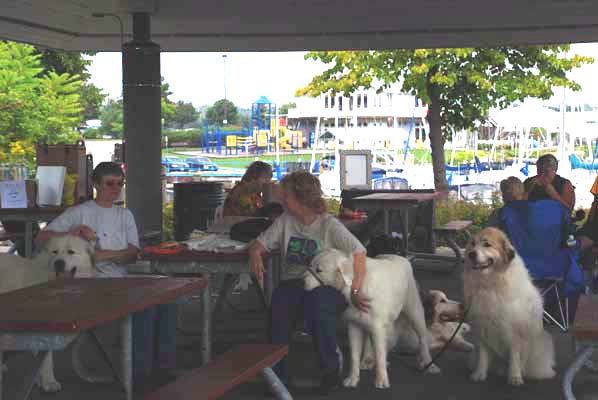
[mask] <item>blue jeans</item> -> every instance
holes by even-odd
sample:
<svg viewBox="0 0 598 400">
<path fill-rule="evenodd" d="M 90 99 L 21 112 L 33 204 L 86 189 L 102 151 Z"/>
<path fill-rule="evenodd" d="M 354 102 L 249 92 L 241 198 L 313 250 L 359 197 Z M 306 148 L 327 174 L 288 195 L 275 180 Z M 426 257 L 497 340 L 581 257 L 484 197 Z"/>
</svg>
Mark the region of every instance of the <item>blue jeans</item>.
<svg viewBox="0 0 598 400">
<path fill-rule="evenodd" d="M 295 324 L 303 315 L 308 333 L 312 336 L 320 367 L 324 373 L 333 371 L 339 368 L 339 360 L 336 352 L 337 346 L 336 334 L 337 320 L 340 314 L 345 310 L 348 305 L 342 294 L 337 290 L 331 287 L 325 286 L 318 287 L 310 291 L 306 291 L 303 287 L 303 280 L 291 280 L 281 282 L 278 288 L 273 292 L 271 304 L 270 327 L 271 344 L 289 344 L 291 334 Z M 286 357 L 274 366 L 274 370 L 281 380 L 288 383 L 288 370 Z"/>
<path fill-rule="evenodd" d="M 133 328 L 133 376 L 134 382 L 139 382 L 151 374 L 154 367 L 162 369 L 172 369 L 176 368 L 176 339 L 177 317 L 177 304 L 163 304 L 133 314 L 132 322 Z"/>
</svg>

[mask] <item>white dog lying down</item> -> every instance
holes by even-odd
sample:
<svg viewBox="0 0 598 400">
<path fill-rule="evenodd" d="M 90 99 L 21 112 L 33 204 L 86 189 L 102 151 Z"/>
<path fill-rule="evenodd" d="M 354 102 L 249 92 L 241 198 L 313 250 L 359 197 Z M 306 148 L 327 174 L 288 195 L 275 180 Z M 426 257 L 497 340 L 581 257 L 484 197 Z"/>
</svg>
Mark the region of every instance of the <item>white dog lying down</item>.
<svg viewBox="0 0 598 400">
<path fill-rule="evenodd" d="M 463 316 L 463 308 L 462 304 L 449 300 L 444 292 L 437 290 L 431 290 L 424 296 L 423 303 L 426 316 L 427 334 L 428 345 L 431 352 L 436 352 L 441 350 L 449 342 L 447 349 L 464 352 L 471 352 L 475 347 L 465 339 L 464 335 L 468 333 L 471 328 L 467 323 L 462 323 L 459 328 L 459 322 Z M 395 323 L 395 328 L 393 333 L 392 346 L 401 351 L 413 352 L 419 350 L 419 338 L 413 327 L 405 317 L 401 316 Z M 364 359 L 362 363 L 362 368 L 367 369 L 371 367 L 371 361 L 368 362 L 371 357 L 367 357 L 364 353 Z M 448 342 L 458 328 L 458 331 L 455 335 L 452 341 Z M 369 346 L 366 346 L 366 352 L 371 351 Z"/>
<path fill-rule="evenodd" d="M 366 313 L 361 312 L 350 303 L 350 286 L 353 275 L 353 257 L 333 249 L 328 249 L 320 252 L 311 262 L 311 270 L 327 285 L 335 287 L 343 293 L 350 305 L 342 316 L 348 322 L 348 333 L 351 351 L 351 367 L 349 375 L 343 382 L 344 386 L 354 387 L 358 385 L 360 374 L 360 359 L 366 342 L 372 340 L 375 356 L 375 387 L 380 388 L 390 387 L 387 371 L 387 353 L 393 333 L 394 324 L 401 315 L 408 319 L 420 338 L 418 367 L 422 368 L 432 361 L 426 338 L 426 328 L 423 308 L 409 261 L 405 258 L 393 255 L 381 255 L 375 258 L 367 258 L 365 279 L 362 288 L 362 294 L 370 300 L 370 310 Z M 320 285 L 319 281 L 306 271 L 305 280 L 305 289 L 310 290 Z M 441 372 L 436 365 L 431 365 L 427 370 L 432 373 Z"/>
<path fill-rule="evenodd" d="M 23 258 L 15 255 L 0 254 L 0 293 L 3 293 L 42 283 L 63 276 L 74 276 L 75 273 L 90 276 L 95 275 L 94 245 L 78 237 L 72 236 L 56 237 L 49 240 L 44 249 L 38 256 L 32 259 Z M 52 352 L 49 352 L 42 364 L 38 383 L 45 392 L 55 392 L 60 390 L 61 386 L 54 376 Z"/>
<path fill-rule="evenodd" d="M 555 363 L 552 337 L 544 330 L 542 321 L 543 305 L 541 294 L 533 284 L 524 263 L 504 234 L 496 228 L 486 228 L 477 234 L 468 244 L 466 250 L 466 261 L 463 277 L 465 300 L 471 306 L 468 316 L 471 321 L 474 333 L 479 341 L 477 355 L 477 365 L 471 376 L 473 381 L 484 381 L 487 377 L 488 368 L 495 366 L 500 374 L 508 365 L 508 382 L 513 385 L 522 385 L 524 376 L 534 379 L 549 379 L 555 376 L 554 367 Z"/>
</svg>

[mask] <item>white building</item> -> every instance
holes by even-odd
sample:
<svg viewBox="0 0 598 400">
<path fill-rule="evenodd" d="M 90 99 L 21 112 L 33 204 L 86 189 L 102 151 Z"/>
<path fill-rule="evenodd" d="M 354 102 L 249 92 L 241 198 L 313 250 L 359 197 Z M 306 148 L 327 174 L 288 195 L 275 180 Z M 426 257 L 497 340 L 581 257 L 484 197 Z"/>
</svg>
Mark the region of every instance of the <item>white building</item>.
<svg viewBox="0 0 598 400">
<path fill-rule="evenodd" d="M 407 139 L 412 145 L 419 141 L 425 142 L 428 130 L 425 118 L 427 111 L 427 107 L 424 103 L 413 96 L 404 94 L 397 88 L 391 88 L 377 94 L 375 90 L 362 90 L 355 92 L 349 96 L 324 94 L 315 98 L 307 97 L 298 98 L 296 102 L 297 107 L 289 110 L 288 119 L 289 126 L 293 129 L 301 130 L 308 138 L 318 130 L 320 134 L 318 147 L 334 148 L 332 142 L 339 141 L 339 147 L 343 149 L 379 149 L 398 150 L 404 148 Z M 328 145 L 322 146 L 322 141 Z"/>
</svg>

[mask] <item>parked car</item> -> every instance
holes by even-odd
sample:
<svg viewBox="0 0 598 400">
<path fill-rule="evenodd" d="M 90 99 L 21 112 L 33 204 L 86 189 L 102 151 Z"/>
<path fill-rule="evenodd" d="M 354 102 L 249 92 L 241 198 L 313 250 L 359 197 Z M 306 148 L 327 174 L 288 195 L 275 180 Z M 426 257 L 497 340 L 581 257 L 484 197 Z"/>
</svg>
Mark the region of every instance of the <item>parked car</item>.
<svg viewBox="0 0 598 400">
<path fill-rule="evenodd" d="M 166 169 L 166 173 L 173 172 L 190 172 L 189 164 L 182 160 L 175 157 L 168 156 L 166 157 L 162 157 L 162 164 Z"/>
<path fill-rule="evenodd" d="M 189 165 L 190 170 L 194 172 L 197 171 L 217 171 L 218 168 L 208 157 L 195 156 L 186 158 L 185 162 Z"/>
</svg>

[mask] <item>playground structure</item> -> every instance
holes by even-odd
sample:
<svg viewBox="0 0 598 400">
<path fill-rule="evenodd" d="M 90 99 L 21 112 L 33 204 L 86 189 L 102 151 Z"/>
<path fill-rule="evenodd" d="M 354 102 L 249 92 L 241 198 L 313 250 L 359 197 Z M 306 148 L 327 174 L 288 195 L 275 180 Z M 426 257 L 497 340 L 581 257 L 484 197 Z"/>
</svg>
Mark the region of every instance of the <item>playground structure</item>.
<svg viewBox="0 0 598 400">
<path fill-rule="evenodd" d="M 205 134 L 200 137 L 200 149 L 206 153 L 230 155 L 249 154 L 259 154 L 278 150 L 290 152 L 304 148 L 303 132 L 289 129 L 287 125 L 287 120 L 285 116 L 281 117 L 277 115 L 277 106 L 263 95 L 251 105 L 250 128 L 242 128 L 237 131 L 225 131 L 218 127 L 210 127 L 206 121 Z"/>
</svg>

